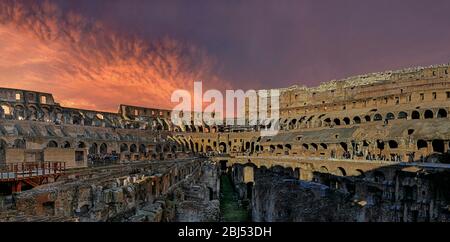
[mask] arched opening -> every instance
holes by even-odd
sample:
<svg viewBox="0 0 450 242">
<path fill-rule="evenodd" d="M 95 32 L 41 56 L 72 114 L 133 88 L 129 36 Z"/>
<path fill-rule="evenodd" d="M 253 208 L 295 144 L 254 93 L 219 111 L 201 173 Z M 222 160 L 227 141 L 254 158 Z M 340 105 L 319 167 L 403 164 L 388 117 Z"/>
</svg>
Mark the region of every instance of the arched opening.
<svg viewBox="0 0 450 242">
<path fill-rule="evenodd" d="M 328 168 L 324 166 L 321 166 L 319 171 L 322 173 L 328 173 Z"/>
<path fill-rule="evenodd" d="M 271 153 L 273 153 L 275 150 L 275 146 L 274 145 L 270 145 L 269 148 Z"/>
<path fill-rule="evenodd" d="M 350 119 L 347 117 L 346 116 L 343 120 L 346 125 L 349 125 L 350 123 Z"/>
<path fill-rule="evenodd" d="M 424 113 L 424 118 L 427 119 L 432 119 L 434 115 L 432 111 L 430 110 L 426 110 Z"/>
<path fill-rule="evenodd" d="M 390 148 L 393 149 L 399 148 L 398 147 L 398 143 L 395 141 L 394 140 L 390 140 L 388 143 Z"/>
<path fill-rule="evenodd" d="M 437 118 L 446 118 L 447 116 L 447 111 L 444 109 L 439 109 L 437 114 Z"/>
<path fill-rule="evenodd" d="M 368 122 L 372 121 L 371 120 L 371 117 L 368 115 L 365 116 L 365 121 Z"/>
<path fill-rule="evenodd" d="M 347 152 L 348 150 L 348 146 L 345 142 L 341 142 L 340 145 L 343 150 Z"/>
<path fill-rule="evenodd" d="M 407 113 L 402 111 L 403 112 L 399 112 L 398 117 L 398 119 L 407 119 L 408 115 Z"/>
<path fill-rule="evenodd" d="M 356 124 L 360 124 L 361 122 L 361 118 L 357 116 L 353 118 L 354 123 Z"/>
<path fill-rule="evenodd" d="M 63 148 L 67 148 L 65 149 L 71 148 L 71 145 L 69 141 L 67 141 L 63 143 Z"/>
<path fill-rule="evenodd" d="M 386 118 L 386 120 L 394 120 L 395 119 L 395 115 L 392 113 L 387 113 Z"/>
<path fill-rule="evenodd" d="M 97 154 L 98 152 L 98 145 L 95 143 L 93 143 L 89 149 L 89 154 Z"/>
<path fill-rule="evenodd" d="M 144 144 L 140 144 L 139 148 L 139 152 L 142 154 L 146 153 L 147 151 L 147 149 L 145 145 Z"/>
<path fill-rule="evenodd" d="M 420 113 L 417 111 L 413 111 L 411 115 L 411 118 L 414 119 L 420 119 Z"/>
<path fill-rule="evenodd" d="M 108 153 L 107 150 L 107 145 L 104 143 L 102 143 L 100 147 L 100 154 L 107 154 Z"/>
<path fill-rule="evenodd" d="M 380 150 L 384 150 L 385 145 L 384 141 L 378 140 L 377 141 L 377 148 Z"/>
<path fill-rule="evenodd" d="M 219 151 L 222 153 L 227 153 L 227 147 L 225 143 L 224 142 L 220 142 L 219 145 Z"/>
<path fill-rule="evenodd" d="M 337 175 L 340 176 L 346 176 L 347 174 L 344 168 L 340 167 L 338 167 L 337 170 Z"/>
<path fill-rule="evenodd" d="M 304 150 L 308 150 L 309 148 L 308 144 L 303 144 L 302 146 Z"/>
<path fill-rule="evenodd" d="M 424 140 L 418 140 L 417 143 L 417 148 L 418 150 L 425 149 L 428 147 L 427 142 Z"/>
<path fill-rule="evenodd" d="M 81 125 L 81 121 L 82 121 L 80 116 L 76 115 L 75 114 L 72 118 L 72 124 L 77 125 Z"/>
<path fill-rule="evenodd" d="M 130 152 L 133 153 L 137 153 L 137 145 L 136 144 L 132 144 L 130 147 Z"/>
<path fill-rule="evenodd" d="M 86 144 L 85 143 L 80 141 L 81 142 L 79 142 L 77 147 L 81 149 L 82 149 L 86 148 Z"/>
<path fill-rule="evenodd" d="M 381 121 L 383 119 L 381 114 L 375 114 L 374 117 L 374 119 L 372 120 L 377 121 Z"/>
<path fill-rule="evenodd" d="M 121 153 L 126 152 L 128 152 L 128 145 L 124 143 L 120 145 L 120 151 Z"/>
<path fill-rule="evenodd" d="M 57 148 L 58 147 L 58 143 L 57 142 L 52 140 L 53 141 L 49 141 L 47 145 L 48 148 Z"/>
<path fill-rule="evenodd" d="M 316 151 L 318 150 L 318 145 L 314 143 L 312 143 L 311 146 L 315 152 Z"/>
<path fill-rule="evenodd" d="M 335 120 L 333 121 L 335 125 L 338 125 L 336 126 L 340 125 L 340 120 L 336 118 L 337 119 L 333 119 Z"/>
<path fill-rule="evenodd" d="M 356 169 L 356 174 L 358 175 L 355 175 L 359 178 L 364 178 L 365 176 L 365 175 L 364 171 L 360 169 Z"/>
<path fill-rule="evenodd" d="M 433 151 L 435 152 L 444 153 L 445 149 L 444 141 L 442 140 L 433 140 L 432 143 Z"/>
<path fill-rule="evenodd" d="M 320 144 L 321 148 L 326 150 L 328 147 L 325 143 L 322 143 Z"/>
</svg>

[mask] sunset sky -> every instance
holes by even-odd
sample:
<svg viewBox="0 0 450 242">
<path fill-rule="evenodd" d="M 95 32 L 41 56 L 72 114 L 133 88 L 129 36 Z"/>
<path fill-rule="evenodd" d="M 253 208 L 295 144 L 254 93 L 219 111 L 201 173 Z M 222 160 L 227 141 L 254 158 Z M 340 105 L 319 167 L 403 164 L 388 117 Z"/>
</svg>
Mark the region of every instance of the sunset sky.
<svg viewBox="0 0 450 242">
<path fill-rule="evenodd" d="M 350 0 L 268 0 L 225 0 L 219 1 L 197 0 L 141 0 L 98 0 L 15 1 L 1 0 L 0 5 L 0 87 L 20 88 L 53 93 L 58 101 L 64 106 L 115 111 L 120 103 L 143 106 L 169 108 L 171 92 L 176 89 L 192 89 L 193 81 L 202 80 L 207 88 L 259 89 L 290 86 L 295 84 L 313 86 L 325 81 L 359 74 L 417 66 L 450 63 L 450 0 L 377 0 L 372 1 Z"/>
</svg>

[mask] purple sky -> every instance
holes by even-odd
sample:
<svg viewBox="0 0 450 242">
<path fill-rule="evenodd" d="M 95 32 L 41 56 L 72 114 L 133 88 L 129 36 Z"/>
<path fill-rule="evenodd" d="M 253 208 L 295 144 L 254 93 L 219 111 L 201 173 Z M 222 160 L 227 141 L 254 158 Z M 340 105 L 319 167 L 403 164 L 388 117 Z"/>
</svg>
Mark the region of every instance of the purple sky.
<svg viewBox="0 0 450 242">
<path fill-rule="evenodd" d="M 260 88 L 285 87 L 295 84 L 312 86 L 324 81 L 354 75 L 413 66 L 449 63 L 450 57 L 450 0 L 376 0 L 371 1 L 353 0 L 274 0 L 270 1 L 258 0 L 237 1 L 233 0 L 212 1 L 208 0 L 181 0 L 177 1 L 163 0 L 122 1 L 108 0 L 57 0 L 56 3 L 66 10 L 74 11 L 104 23 L 109 27 L 122 33 L 135 35 L 148 40 L 165 36 L 188 42 L 205 49 L 209 55 L 217 58 L 220 67 L 217 71 L 220 77 L 230 81 L 237 88 Z"/>
</svg>

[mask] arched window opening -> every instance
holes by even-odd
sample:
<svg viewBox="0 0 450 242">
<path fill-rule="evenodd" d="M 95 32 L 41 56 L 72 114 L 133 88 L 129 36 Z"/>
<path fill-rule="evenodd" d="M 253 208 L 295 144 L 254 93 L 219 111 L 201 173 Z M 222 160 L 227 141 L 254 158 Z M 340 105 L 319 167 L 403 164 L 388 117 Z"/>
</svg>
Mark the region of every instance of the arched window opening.
<svg viewBox="0 0 450 242">
<path fill-rule="evenodd" d="M 420 113 L 417 111 L 413 111 L 411 115 L 411 118 L 414 119 L 420 119 Z"/>
<path fill-rule="evenodd" d="M 402 113 L 401 111 L 398 115 L 398 119 L 407 119 L 408 115 L 407 113 L 402 111 Z"/>
<path fill-rule="evenodd" d="M 430 110 L 426 110 L 424 114 L 424 118 L 427 119 L 432 119 L 434 115 L 432 111 Z"/>
<path fill-rule="evenodd" d="M 347 117 L 346 116 L 343 120 L 346 125 L 349 125 L 350 123 L 350 119 Z"/>
<path fill-rule="evenodd" d="M 445 149 L 444 141 L 442 140 L 433 140 L 432 143 L 433 151 L 435 152 L 444 153 Z"/>
<path fill-rule="evenodd" d="M 381 114 L 375 114 L 374 117 L 374 119 L 372 120 L 377 121 L 381 121 L 383 119 Z"/>
<path fill-rule="evenodd" d="M 388 144 L 390 145 L 388 146 L 392 149 L 394 149 L 398 148 L 398 143 L 396 141 L 392 140 L 390 140 Z"/>
<path fill-rule="evenodd" d="M 389 120 L 394 120 L 395 118 L 394 114 L 393 113 L 389 113 L 386 115 L 386 119 Z"/>
<path fill-rule="evenodd" d="M 417 143 L 417 148 L 418 150 L 425 149 L 429 146 L 428 145 L 426 141 L 424 140 L 418 140 Z"/>
<path fill-rule="evenodd" d="M 447 116 L 447 111 L 444 109 L 439 109 L 438 111 L 437 118 L 446 118 Z"/>
<path fill-rule="evenodd" d="M 57 148 L 58 147 L 58 143 L 55 141 L 49 141 L 48 145 L 46 146 L 49 148 Z"/>
<path fill-rule="evenodd" d="M 340 120 L 336 118 L 337 119 L 333 119 L 335 120 L 333 121 L 335 125 L 340 125 Z"/>
<path fill-rule="evenodd" d="M 107 145 L 104 143 L 102 143 L 100 147 L 100 154 L 107 154 Z"/>
</svg>

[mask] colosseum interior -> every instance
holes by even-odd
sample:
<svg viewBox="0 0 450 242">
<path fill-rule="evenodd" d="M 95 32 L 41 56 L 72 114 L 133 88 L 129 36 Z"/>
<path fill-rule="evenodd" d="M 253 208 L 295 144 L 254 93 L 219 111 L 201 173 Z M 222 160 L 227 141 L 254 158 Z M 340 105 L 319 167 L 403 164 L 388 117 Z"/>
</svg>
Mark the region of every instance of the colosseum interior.
<svg viewBox="0 0 450 242">
<path fill-rule="evenodd" d="M 195 125 L 177 126 L 172 123 L 170 110 L 121 105 L 116 113 L 61 107 L 50 93 L 0 88 L 0 221 L 227 221 L 221 194 L 226 176 L 238 198 L 237 206 L 242 209 L 244 221 L 359 221 L 364 222 L 387 221 L 405 222 L 418 221 L 450 221 L 450 124 L 448 115 L 450 104 L 450 65 L 443 65 L 370 74 L 330 81 L 313 88 L 298 86 L 280 89 L 280 119 L 264 125 Z M 260 131 L 275 126 L 280 130 L 276 136 L 262 136 Z"/>
</svg>

